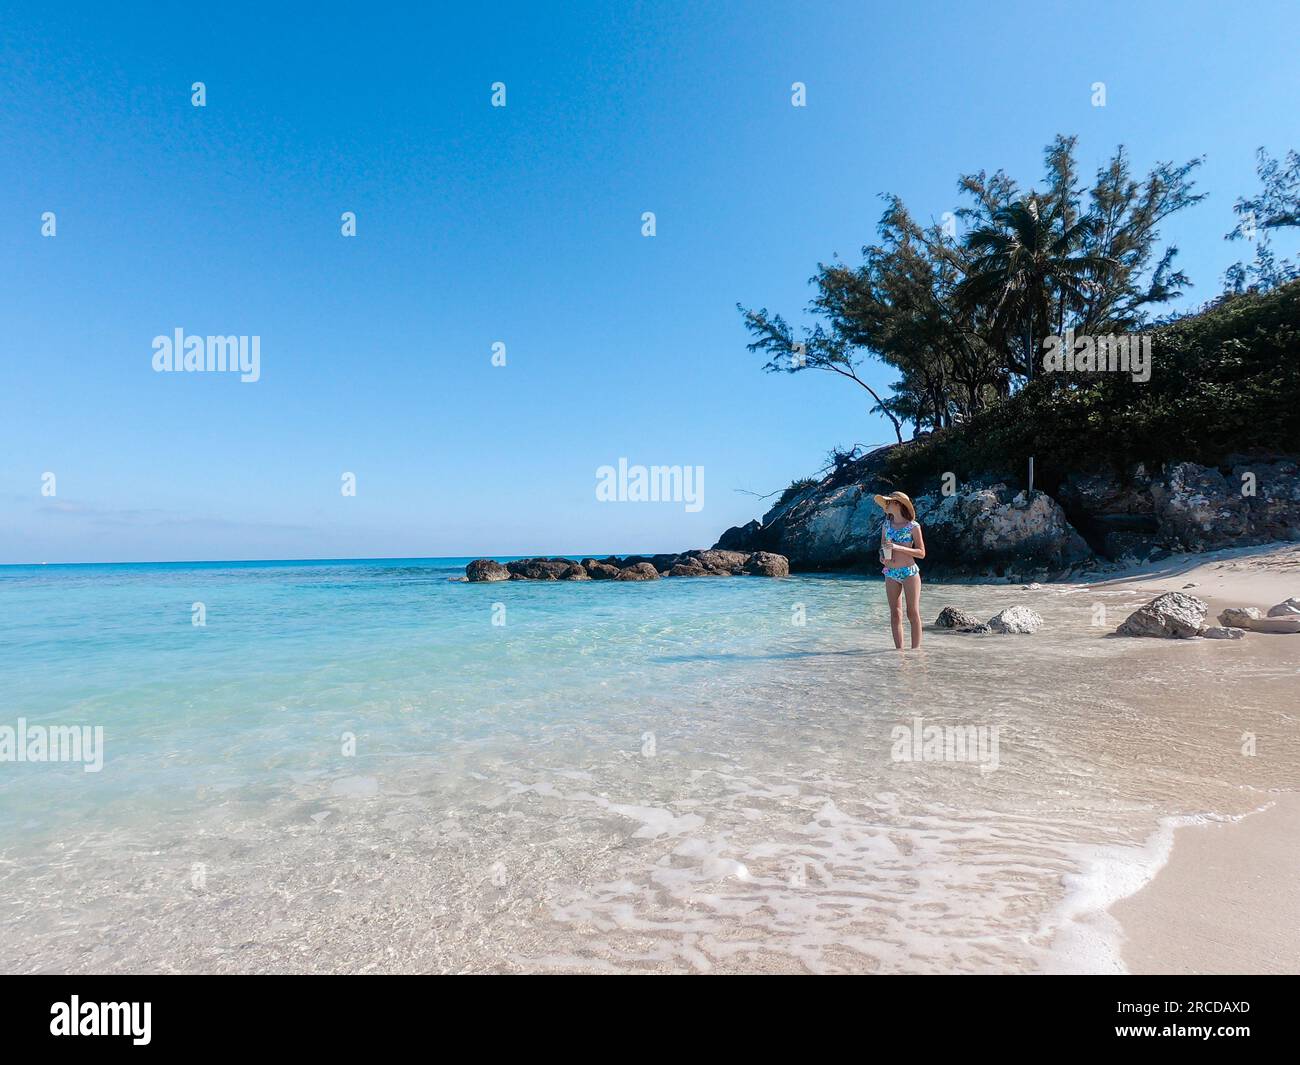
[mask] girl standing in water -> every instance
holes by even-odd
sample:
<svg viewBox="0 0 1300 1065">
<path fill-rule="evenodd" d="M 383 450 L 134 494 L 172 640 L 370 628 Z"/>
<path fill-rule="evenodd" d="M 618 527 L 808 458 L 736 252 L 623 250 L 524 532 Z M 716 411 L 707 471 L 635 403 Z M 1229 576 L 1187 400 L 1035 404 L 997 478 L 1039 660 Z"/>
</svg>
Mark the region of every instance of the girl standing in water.
<svg viewBox="0 0 1300 1065">
<path fill-rule="evenodd" d="M 915 509 L 909 497 L 900 491 L 887 495 L 875 495 L 873 500 L 885 510 L 885 518 L 882 523 L 880 555 L 890 611 L 891 629 L 895 647 L 901 651 L 903 647 L 902 625 L 903 599 L 905 595 L 911 637 L 911 648 L 916 649 L 921 645 L 922 629 L 920 614 L 921 577 L 916 561 L 925 557 L 925 547 L 920 525 L 915 521 Z"/>
</svg>

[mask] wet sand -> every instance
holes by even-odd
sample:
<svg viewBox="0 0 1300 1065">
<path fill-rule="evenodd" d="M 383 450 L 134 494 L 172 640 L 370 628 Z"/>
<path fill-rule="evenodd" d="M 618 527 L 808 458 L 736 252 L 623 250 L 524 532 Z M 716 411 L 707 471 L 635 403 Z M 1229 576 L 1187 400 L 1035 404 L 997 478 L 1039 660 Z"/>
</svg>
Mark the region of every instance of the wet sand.
<svg viewBox="0 0 1300 1065">
<path fill-rule="evenodd" d="M 1123 961 L 1129 972 L 1145 974 L 1300 973 L 1300 792 L 1262 795 L 1258 811 L 1239 818 L 1188 824 L 1176 828 L 1168 861 L 1144 888 L 1111 906 L 1109 913 L 1121 927 Z M 1288 546 L 1177 557 L 1087 587 L 1154 594 L 1177 589 L 1207 601 L 1214 616 L 1226 606 L 1253 606 L 1265 609 L 1291 596 L 1300 596 L 1300 547 Z M 1300 635 L 1250 634 L 1245 637 L 1276 655 L 1279 671 L 1293 667 L 1300 692 Z M 1260 737 L 1255 757 L 1267 757 L 1267 737 Z M 1300 790 L 1299 765 L 1294 773 Z"/>
<path fill-rule="evenodd" d="M 1117 903 L 1110 911 L 1123 928 L 1122 958 L 1129 972 L 1140 974 L 1279 974 L 1300 972 L 1300 802 L 1300 794 L 1285 794 L 1261 811 L 1241 819 L 1190 825 L 1176 829 L 1171 858 L 1150 884 L 1136 894 Z"/>
</svg>

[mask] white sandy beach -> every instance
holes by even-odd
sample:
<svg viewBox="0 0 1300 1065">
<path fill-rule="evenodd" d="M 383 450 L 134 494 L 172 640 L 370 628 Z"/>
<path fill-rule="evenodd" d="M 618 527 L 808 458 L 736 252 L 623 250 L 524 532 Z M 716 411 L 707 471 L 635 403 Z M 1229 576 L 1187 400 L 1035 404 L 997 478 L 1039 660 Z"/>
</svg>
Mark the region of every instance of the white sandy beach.
<svg viewBox="0 0 1300 1065">
<path fill-rule="evenodd" d="M 1175 828 L 1169 858 L 1146 887 L 1113 905 L 1110 912 L 1122 929 L 1124 963 L 1130 972 L 1164 974 L 1300 972 L 1300 779 L 1300 766 L 1295 767 L 1296 791 L 1263 796 L 1257 811 L 1235 819 L 1201 820 Z M 1177 556 L 1086 587 L 1134 591 L 1142 599 L 1169 591 L 1185 591 L 1208 602 L 1212 616 L 1227 606 L 1253 606 L 1265 609 L 1288 597 L 1300 595 L 1300 546 L 1234 549 L 1202 555 Z M 1300 692 L 1300 636 L 1250 634 L 1246 638 L 1275 653 L 1280 672 L 1290 667 L 1296 679 L 1292 693 Z"/>
</svg>

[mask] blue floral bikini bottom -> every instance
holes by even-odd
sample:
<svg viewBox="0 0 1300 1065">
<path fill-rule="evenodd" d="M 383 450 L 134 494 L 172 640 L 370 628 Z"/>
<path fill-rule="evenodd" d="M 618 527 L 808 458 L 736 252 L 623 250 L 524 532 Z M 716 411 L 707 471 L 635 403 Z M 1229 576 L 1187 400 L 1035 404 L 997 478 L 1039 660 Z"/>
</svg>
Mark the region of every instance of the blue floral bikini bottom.
<svg viewBox="0 0 1300 1065">
<path fill-rule="evenodd" d="M 911 522 L 901 528 L 894 528 L 887 518 L 883 524 L 884 538 L 889 542 L 911 547 L 913 542 L 912 528 L 915 523 Z M 906 566 L 898 567 L 882 567 L 882 573 L 886 578 L 901 583 L 920 573 L 919 566 L 914 562 Z"/>
<path fill-rule="evenodd" d="M 918 565 L 914 563 L 906 567 L 886 567 L 882 569 L 883 575 L 887 578 L 901 583 L 913 576 L 918 575 L 920 571 Z"/>
</svg>

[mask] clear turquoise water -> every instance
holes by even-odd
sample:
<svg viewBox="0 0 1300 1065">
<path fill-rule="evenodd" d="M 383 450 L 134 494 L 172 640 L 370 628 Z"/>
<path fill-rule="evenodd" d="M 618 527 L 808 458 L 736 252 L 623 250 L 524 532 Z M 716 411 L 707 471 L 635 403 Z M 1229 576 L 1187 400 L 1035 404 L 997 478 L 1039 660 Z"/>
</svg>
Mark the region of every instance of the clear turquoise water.
<svg viewBox="0 0 1300 1065">
<path fill-rule="evenodd" d="M 653 582 L 461 582 L 465 558 L 357 561 L 0 567 L 0 722 L 103 726 L 105 765 L 98 774 L 67 764 L 0 764 L 0 971 L 639 971 L 974 971 L 1113 966 L 1113 951 L 1096 943 L 1063 954 L 1056 944 L 1080 914 L 1133 887 L 1155 860 L 1149 841 L 1164 817 L 1253 809 L 1263 793 L 1291 782 L 1300 744 L 1286 697 L 1300 663 L 1276 660 L 1278 644 L 1113 640 L 1092 623 L 1098 600 L 1118 614 L 1145 599 L 1133 592 L 926 585 L 925 617 L 951 604 L 984 616 L 1012 602 L 1029 602 L 1048 622 L 1033 638 L 929 637 L 920 654 L 892 651 L 880 580 L 842 577 L 672 579 Z M 897 762 L 890 731 L 920 716 L 928 721 L 1000 728 L 1000 767 Z M 1240 757 L 1244 729 L 1267 737 L 1267 757 Z M 205 604 L 206 626 L 192 625 L 192 603 Z"/>
<path fill-rule="evenodd" d="M 146 814 L 152 806 L 181 811 L 210 790 L 273 788 L 277 772 L 338 766 L 345 733 L 355 734 L 360 760 L 446 753 L 456 745 L 589 719 L 612 699 L 670 703 L 717 680 L 719 660 L 763 662 L 816 644 L 816 629 L 793 627 L 790 584 L 752 579 L 634 584 L 512 582 L 480 585 L 461 582 L 467 558 L 335 561 L 0 567 L 0 677 L 10 724 L 21 715 L 31 722 L 103 726 L 107 767 L 100 774 L 77 774 L 67 766 L 28 766 L 0 777 L 0 810 L 17 831 Z M 822 614 L 852 608 L 822 595 Z M 194 603 L 204 604 L 206 625 L 192 624 Z"/>
</svg>

